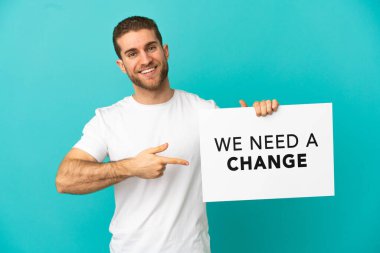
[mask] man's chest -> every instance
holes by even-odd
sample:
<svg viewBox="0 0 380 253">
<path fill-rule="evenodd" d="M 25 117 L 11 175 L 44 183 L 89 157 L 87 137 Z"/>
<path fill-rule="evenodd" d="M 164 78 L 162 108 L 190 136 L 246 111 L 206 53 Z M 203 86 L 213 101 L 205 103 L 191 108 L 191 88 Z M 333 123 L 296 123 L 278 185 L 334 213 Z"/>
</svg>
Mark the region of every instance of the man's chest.
<svg viewBox="0 0 380 253">
<path fill-rule="evenodd" d="M 199 141 L 198 118 L 196 113 L 190 111 L 179 113 L 174 113 L 169 111 L 158 113 L 139 113 L 127 114 L 117 120 L 108 126 L 107 132 L 108 152 L 111 161 L 119 160 L 134 156 L 145 149 L 157 146 L 166 143 L 170 144 L 168 149 L 158 155 L 190 159 L 191 154 L 199 154 Z"/>
</svg>

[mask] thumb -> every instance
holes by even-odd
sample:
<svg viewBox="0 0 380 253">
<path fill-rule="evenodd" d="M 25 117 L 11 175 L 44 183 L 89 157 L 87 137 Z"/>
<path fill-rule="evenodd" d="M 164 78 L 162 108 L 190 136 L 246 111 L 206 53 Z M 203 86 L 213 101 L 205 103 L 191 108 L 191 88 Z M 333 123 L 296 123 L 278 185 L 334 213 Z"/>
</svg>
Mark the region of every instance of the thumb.
<svg viewBox="0 0 380 253">
<path fill-rule="evenodd" d="M 239 102 L 242 108 L 243 107 L 247 107 L 247 105 L 245 101 L 243 100 L 239 100 Z"/>
<path fill-rule="evenodd" d="M 159 153 L 165 151 L 168 147 L 168 143 L 166 143 L 161 145 L 160 145 L 156 147 L 149 148 L 143 151 L 144 153 L 153 154 Z"/>
</svg>

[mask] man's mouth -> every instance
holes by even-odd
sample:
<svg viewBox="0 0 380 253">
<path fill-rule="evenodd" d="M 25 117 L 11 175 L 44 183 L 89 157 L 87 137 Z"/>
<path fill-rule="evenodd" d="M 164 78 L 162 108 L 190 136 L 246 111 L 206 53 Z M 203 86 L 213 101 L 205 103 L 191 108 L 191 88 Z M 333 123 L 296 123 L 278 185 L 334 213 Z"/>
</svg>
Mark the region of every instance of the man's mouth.
<svg viewBox="0 0 380 253">
<path fill-rule="evenodd" d="M 148 68 L 138 72 L 141 73 L 139 74 L 143 74 L 146 75 L 153 72 L 157 67 L 157 66 L 149 68 Z"/>
</svg>

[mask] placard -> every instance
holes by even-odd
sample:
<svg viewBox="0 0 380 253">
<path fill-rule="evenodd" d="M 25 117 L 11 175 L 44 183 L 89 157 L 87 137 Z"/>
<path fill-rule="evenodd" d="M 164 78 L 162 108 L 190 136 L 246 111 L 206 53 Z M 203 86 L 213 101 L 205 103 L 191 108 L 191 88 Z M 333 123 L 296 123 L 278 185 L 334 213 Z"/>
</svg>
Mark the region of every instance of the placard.
<svg viewBox="0 0 380 253">
<path fill-rule="evenodd" d="M 332 117 L 332 103 L 326 103 L 322 104 L 286 105 L 281 105 L 276 113 L 263 117 L 257 117 L 253 107 L 203 110 L 200 111 L 200 140 L 202 171 L 203 202 L 266 199 L 325 196 L 334 196 L 333 132 Z"/>
</svg>

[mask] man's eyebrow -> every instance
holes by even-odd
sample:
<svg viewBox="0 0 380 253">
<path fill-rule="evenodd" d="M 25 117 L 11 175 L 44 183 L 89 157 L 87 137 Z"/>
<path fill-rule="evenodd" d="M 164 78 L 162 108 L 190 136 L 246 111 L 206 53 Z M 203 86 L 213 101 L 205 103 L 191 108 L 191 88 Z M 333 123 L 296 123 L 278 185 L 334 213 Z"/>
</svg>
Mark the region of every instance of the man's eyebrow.
<svg viewBox="0 0 380 253">
<path fill-rule="evenodd" d="M 150 41 L 152 42 L 148 42 L 145 46 L 146 47 L 148 47 L 155 44 L 159 44 L 158 43 L 157 41 Z"/>
</svg>

